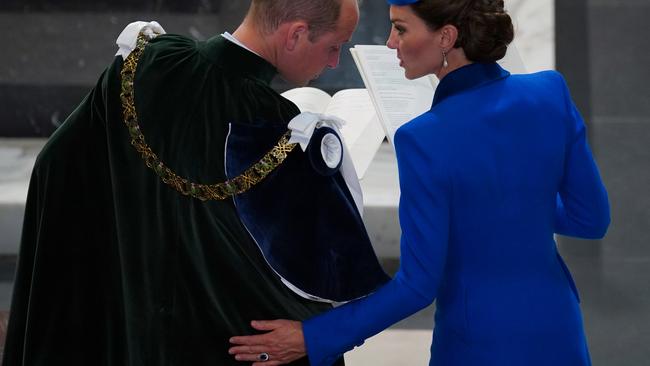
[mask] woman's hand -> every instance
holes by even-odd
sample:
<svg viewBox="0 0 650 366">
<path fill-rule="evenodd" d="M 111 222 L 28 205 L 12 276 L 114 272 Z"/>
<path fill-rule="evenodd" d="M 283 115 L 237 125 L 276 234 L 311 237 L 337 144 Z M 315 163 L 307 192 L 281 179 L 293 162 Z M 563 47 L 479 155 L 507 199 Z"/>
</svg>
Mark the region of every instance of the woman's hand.
<svg viewBox="0 0 650 366">
<path fill-rule="evenodd" d="M 306 356 L 306 351 L 301 322 L 288 320 L 273 320 L 271 321 L 252 321 L 252 327 L 261 331 L 269 331 L 268 333 L 257 335 L 232 337 L 230 341 L 234 346 L 229 349 L 229 353 L 235 356 L 235 360 L 253 362 L 252 366 L 271 366 L 287 364 Z"/>
</svg>

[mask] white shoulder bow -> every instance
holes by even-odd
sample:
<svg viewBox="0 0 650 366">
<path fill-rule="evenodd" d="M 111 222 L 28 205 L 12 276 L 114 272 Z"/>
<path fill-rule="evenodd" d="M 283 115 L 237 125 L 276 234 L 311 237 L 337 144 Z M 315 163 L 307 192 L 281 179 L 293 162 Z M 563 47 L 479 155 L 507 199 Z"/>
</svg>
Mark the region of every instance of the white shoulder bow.
<svg viewBox="0 0 650 366">
<path fill-rule="evenodd" d="M 125 28 L 117 38 L 116 43 L 118 45 L 119 49 L 115 56 L 122 56 L 125 60 L 129 54 L 135 50 L 137 43 L 138 34 L 143 33 L 150 39 L 151 39 L 158 35 L 167 33 L 165 31 L 159 23 L 155 21 L 147 22 L 141 21 L 138 21 L 131 23 Z"/>
</svg>

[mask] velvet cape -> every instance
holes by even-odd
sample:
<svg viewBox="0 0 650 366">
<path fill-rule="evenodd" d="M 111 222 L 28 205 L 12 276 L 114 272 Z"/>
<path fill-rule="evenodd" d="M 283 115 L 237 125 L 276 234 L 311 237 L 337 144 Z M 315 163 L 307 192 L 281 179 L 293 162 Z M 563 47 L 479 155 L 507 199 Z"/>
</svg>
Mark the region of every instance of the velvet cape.
<svg viewBox="0 0 650 366">
<path fill-rule="evenodd" d="M 388 280 L 387 276 L 379 266 L 355 203 L 340 172 L 325 170 L 320 151 L 320 137 L 323 130 L 335 131 L 325 127 L 316 129 L 306 153 L 294 152 L 265 180 L 264 184 L 234 197 L 235 204 L 242 222 L 260 248 L 269 264 L 292 288 L 297 288 L 304 296 L 335 302 L 344 302 L 363 297 Z M 239 175 L 272 147 L 285 131 L 265 124 L 258 126 L 249 126 L 233 124 L 229 132 L 226 153 L 226 168 L 229 179 Z M 244 150 L 241 146 L 249 146 Z"/>
<path fill-rule="evenodd" d="M 31 178 L 4 358 L 4 366 L 101 365 L 138 366 L 207 365 L 240 365 L 227 353 L 229 336 L 253 333 L 249 320 L 278 318 L 305 319 L 327 309 L 329 305 L 306 300 L 288 289 L 271 268 L 243 224 L 232 200 L 204 202 L 181 195 L 163 183 L 145 164 L 131 145 L 123 120 L 119 95 L 122 58 L 117 56 L 84 100 L 50 139 L 37 159 Z M 203 184 L 225 181 L 225 146 L 229 123 L 253 126 L 263 123 L 281 130 L 300 111 L 268 86 L 277 71 L 264 60 L 219 36 L 202 43 L 176 35 L 163 35 L 149 42 L 135 74 L 135 101 L 142 130 L 153 151 L 179 175 Z M 305 358 L 295 365 L 308 365 Z M 267 192 L 283 196 L 288 192 Z"/>
</svg>

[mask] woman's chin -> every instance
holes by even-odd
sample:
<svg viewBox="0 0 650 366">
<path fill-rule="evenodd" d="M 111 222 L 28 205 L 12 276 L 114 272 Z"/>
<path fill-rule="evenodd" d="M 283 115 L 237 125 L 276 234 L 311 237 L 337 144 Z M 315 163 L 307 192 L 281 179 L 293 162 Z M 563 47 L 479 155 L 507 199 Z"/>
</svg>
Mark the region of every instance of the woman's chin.
<svg viewBox="0 0 650 366">
<path fill-rule="evenodd" d="M 427 73 L 415 72 L 411 70 L 405 69 L 405 77 L 409 80 L 414 80 L 422 77 L 428 75 Z"/>
<path fill-rule="evenodd" d="M 404 74 L 406 79 L 413 80 L 412 73 L 409 69 L 406 68 L 401 65 L 404 70 Z"/>
</svg>

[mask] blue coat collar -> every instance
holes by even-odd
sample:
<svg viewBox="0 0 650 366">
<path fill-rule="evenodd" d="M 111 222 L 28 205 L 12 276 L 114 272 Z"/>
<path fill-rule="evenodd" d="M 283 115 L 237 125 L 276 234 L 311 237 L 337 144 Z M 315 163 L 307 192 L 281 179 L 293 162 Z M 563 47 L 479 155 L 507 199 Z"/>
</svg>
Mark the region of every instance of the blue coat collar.
<svg viewBox="0 0 650 366">
<path fill-rule="evenodd" d="M 506 77 L 511 74 L 502 68 L 496 63 L 473 63 L 457 69 L 446 75 L 440 82 L 436 90 L 432 104 L 432 108 L 448 97 L 483 85 Z"/>
</svg>

